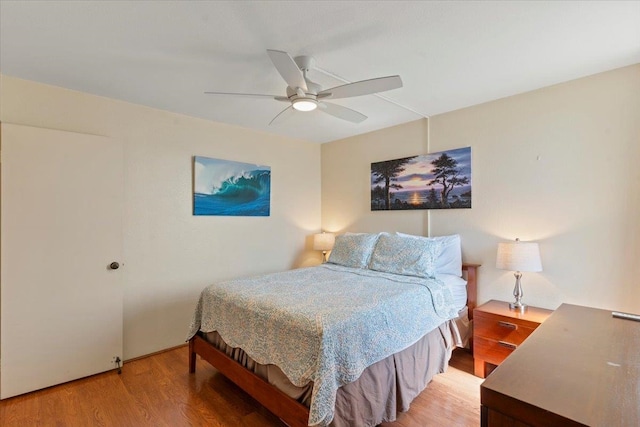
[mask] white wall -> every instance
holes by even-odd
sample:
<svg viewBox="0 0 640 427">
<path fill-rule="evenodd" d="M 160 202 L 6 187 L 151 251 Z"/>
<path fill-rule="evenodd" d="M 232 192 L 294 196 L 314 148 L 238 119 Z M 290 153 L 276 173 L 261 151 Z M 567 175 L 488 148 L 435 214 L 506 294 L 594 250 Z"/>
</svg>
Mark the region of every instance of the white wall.
<svg viewBox="0 0 640 427">
<path fill-rule="evenodd" d="M 340 231 L 403 231 L 427 235 L 426 217 L 430 220 L 431 235 L 462 234 L 464 260 L 483 264 L 479 272 L 479 303 L 491 299 L 512 300 L 513 274 L 495 269 L 495 255 L 498 241 L 517 238 L 540 242 L 544 272 L 524 274 L 523 281 L 526 303 L 554 309 L 564 302 L 640 313 L 640 166 L 640 64 L 554 86 L 356 137 L 324 144 L 322 148 L 322 224 L 325 229 Z M 370 161 L 387 160 L 466 146 L 472 146 L 473 209 L 402 212 L 370 212 Z"/>
<path fill-rule="evenodd" d="M 320 228 L 320 146 L 303 141 L 256 132 L 241 128 L 188 117 L 118 101 L 0 75 L 0 120 L 4 122 L 106 136 L 123 141 L 125 153 L 124 269 L 124 355 L 126 360 L 183 343 L 199 292 L 208 284 L 219 280 L 319 263 L 321 254 L 310 250 L 310 236 Z M 192 216 L 192 159 L 195 155 L 268 165 L 272 171 L 271 217 L 222 217 Z"/>
</svg>

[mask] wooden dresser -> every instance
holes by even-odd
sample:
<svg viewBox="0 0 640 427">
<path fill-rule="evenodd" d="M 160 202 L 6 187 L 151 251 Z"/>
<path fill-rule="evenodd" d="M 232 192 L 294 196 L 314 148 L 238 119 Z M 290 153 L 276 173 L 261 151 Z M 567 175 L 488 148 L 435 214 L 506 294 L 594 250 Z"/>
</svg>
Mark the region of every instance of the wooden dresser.
<svg viewBox="0 0 640 427">
<path fill-rule="evenodd" d="M 475 309 L 473 314 L 474 322 L 473 348 L 474 358 L 474 374 L 482 378 L 487 374 L 487 364 L 494 365 L 499 365 L 543 322 L 551 315 L 552 311 L 535 307 L 530 307 L 523 313 L 509 309 L 509 303 L 501 301 L 492 300 Z"/>
<path fill-rule="evenodd" d="M 481 426 L 486 427 L 546 427 L 597 426 L 640 427 L 640 322 L 613 318 L 611 311 L 573 305 L 563 304 L 508 358 L 481 384 Z"/>
</svg>

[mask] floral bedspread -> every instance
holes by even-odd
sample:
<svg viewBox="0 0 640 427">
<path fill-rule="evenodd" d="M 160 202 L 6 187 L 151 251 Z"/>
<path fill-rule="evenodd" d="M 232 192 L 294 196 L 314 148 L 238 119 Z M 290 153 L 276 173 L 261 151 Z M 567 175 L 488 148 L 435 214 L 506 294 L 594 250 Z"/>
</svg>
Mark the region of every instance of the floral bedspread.
<svg viewBox="0 0 640 427">
<path fill-rule="evenodd" d="M 204 288 L 199 299 L 187 339 L 191 338 L 200 330 L 207 332 L 217 331 L 228 345 L 241 348 L 260 364 L 276 364 L 295 386 L 302 386 L 311 381 L 315 382 L 310 407 L 309 425 L 325 426 L 332 421 L 337 389 L 343 385 L 356 380 L 365 368 L 415 343 L 424 335 L 445 321 L 458 316 L 450 292 L 441 281 L 351 268 L 328 264 L 218 283 Z"/>
</svg>

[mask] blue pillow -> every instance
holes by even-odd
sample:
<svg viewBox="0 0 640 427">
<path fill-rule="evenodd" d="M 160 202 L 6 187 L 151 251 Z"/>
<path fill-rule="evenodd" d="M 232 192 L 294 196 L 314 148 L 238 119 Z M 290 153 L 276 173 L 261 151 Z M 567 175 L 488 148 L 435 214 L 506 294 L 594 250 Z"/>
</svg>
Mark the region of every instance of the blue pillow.
<svg viewBox="0 0 640 427">
<path fill-rule="evenodd" d="M 378 238 L 378 234 L 345 234 L 336 236 L 334 246 L 327 262 L 353 268 L 367 268 L 371 254 Z"/>
<path fill-rule="evenodd" d="M 429 240 L 407 235 L 393 235 L 386 233 L 382 233 L 379 237 L 369 263 L 369 269 L 384 272 L 403 275 L 430 278 L 434 278 L 436 270 L 436 262 L 441 250 L 442 242 L 435 240 Z"/>
<path fill-rule="evenodd" d="M 425 237 L 405 234 L 397 232 L 397 235 L 422 239 L 440 241 L 441 243 L 441 251 L 436 261 L 436 274 L 449 274 L 458 276 L 462 276 L 462 264 L 461 241 L 460 235 L 452 235 L 432 237 Z"/>
</svg>

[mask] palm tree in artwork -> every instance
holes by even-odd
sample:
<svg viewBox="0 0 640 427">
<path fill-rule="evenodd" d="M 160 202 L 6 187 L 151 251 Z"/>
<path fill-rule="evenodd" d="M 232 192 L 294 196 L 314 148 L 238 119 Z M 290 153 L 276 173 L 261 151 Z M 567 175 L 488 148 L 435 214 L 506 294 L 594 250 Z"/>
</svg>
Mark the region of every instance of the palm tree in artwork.
<svg viewBox="0 0 640 427">
<path fill-rule="evenodd" d="M 404 188 L 399 184 L 391 182 L 396 180 L 400 174 L 405 170 L 404 166 L 418 156 L 413 156 L 405 158 L 387 161 L 374 163 L 371 164 L 371 171 L 374 184 L 385 183 L 383 188 L 385 196 L 385 209 L 389 210 L 391 206 L 390 191 L 392 189 L 399 189 Z"/>
</svg>

